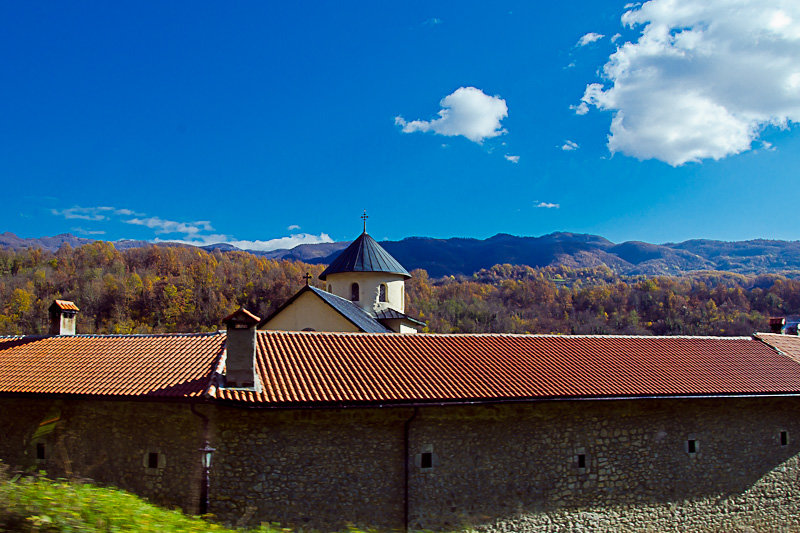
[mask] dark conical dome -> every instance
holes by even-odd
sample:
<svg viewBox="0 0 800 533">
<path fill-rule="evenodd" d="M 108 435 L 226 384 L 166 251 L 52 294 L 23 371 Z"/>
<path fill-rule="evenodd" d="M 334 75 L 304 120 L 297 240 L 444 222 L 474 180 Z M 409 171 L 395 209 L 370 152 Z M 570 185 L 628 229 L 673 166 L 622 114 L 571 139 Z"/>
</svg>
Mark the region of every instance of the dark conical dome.
<svg viewBox="0 0 800 533">
<path fill-rule="evenodd" d="M 407 270 L 370 236 L 365 231 L 352 243 L 320 274 L 319 278 L 324 281 L 329 274 L 349 272 L 382 272 L 398 274 L 407 278 L 411 277 Z"/>
</svg>

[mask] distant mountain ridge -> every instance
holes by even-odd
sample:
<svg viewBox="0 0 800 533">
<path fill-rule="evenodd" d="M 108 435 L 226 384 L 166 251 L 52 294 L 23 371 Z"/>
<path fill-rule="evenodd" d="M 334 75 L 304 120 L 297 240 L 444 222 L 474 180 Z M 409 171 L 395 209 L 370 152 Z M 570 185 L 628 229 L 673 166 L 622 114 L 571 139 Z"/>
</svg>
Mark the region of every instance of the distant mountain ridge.
<svg viewBox="0 0 800 533">
<path fill-rule="evenodd" d="M 423 237 L 411 237 L 396 241 L 385 241 L 380 244 L 408 269 L 423 268 L 433 277 L 448 275 L 470 275 L 484 268 L 506 263 L 532 266 L 564 265 L 577 268 L 605 265 L 618 273 L 632 275 L 674 275 L 697 270 L 721 270 L 742 273 L 761 273 L 800 270 L 800 241 L 757 240 L 739 241 L 691 240 L 679 243 L 654 244 L 637 241 L 614 243 L 598 235 L 558 232 L 537 237 L 523 237 L 501 234 L 486 239 L 460 238 L 438 239 Z M 328 264 L 349 242 L 303 244 L 290 249 L 267 251 L 244 250 L 251 253 L 273 259 L 298 260 L 313 264 Z M 55 251 L 66 243 L 75 248 L 95 240 L 67 234 L 38 238 L 20 238 L 8 231 L 0 235 L 0 248 L 20 249 L 32 247 Z M 152 245 L 147 241 L 120 240 L 113 243 L 121 249 Z M 201 247 L 206 250 L 239 251 L 236 247 L 226 244 L 215 244 Z M 158 243 L 167 246 L 188 246 L 178 244 Z"/>
</svg>

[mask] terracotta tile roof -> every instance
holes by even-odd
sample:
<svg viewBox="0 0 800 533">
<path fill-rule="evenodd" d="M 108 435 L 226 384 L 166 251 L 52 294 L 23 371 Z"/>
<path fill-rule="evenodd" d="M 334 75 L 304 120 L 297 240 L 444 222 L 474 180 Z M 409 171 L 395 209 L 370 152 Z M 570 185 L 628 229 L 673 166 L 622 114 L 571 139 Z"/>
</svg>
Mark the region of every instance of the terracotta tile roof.
<svg viewBox="0 0 800 533">
<path fill-rule="evenodd" d="M 496 335 L 415 335 L 263 331 L 258 333 L 258 370 L 263 388 L 261 393 L 227 389 L 214 390 L 214 395 L 220 399 L 267 404 L 324 403 L 340 404 L 365 403 L 473 401 L 535 398 L 788 393 L 800 393 L 800 364 L 753 338 Z"/>
<path fill-rule="evenodd" d="M 190 397 L 200 395 L 207 389 L 213 368 L 222 350 L 225 338 L 224 333 L 207 334 L 137 335 L 89 335 L 38 337 L 0 337 L 0 393 L 40 393 L 121 396 Z"/>
<path fill-rule="evenodd" d="M 259 331 L 257 335 L 257 364 L 263 392 L 210 387 L 213 368 L 220 368 L 225 332 L 203 334 L 18 337 L 0 338 L 0 393 L 74 394 L 107 397 L 199 397 L 205 392 L 216 399 L 273 406 L 310 405 L 387 404 L 412 402 L 491 401 L 545 398 L 763 394 L 800 393 L 800 356 L 796 360 L 767 345 L 767 341 L 788 343 L 800 354 L 800 337 L 760 335 L 756 338 L 493 335 L 428 335 Z"/>
<path fill-rule="evenodd" d="M 71 301 L 64 300 L 60 300 L 56 299 L 52 305 L 63 310 L 78 311 L 80 310 L 75 303 Z"/>
<path fill-rule="evenodd" d="M 763 341 L 782 353 L 783 353 L 800 363 L 800 337 L 792 335 L 769 333 L 758 333 L 754 336 Z"/>
</svg>

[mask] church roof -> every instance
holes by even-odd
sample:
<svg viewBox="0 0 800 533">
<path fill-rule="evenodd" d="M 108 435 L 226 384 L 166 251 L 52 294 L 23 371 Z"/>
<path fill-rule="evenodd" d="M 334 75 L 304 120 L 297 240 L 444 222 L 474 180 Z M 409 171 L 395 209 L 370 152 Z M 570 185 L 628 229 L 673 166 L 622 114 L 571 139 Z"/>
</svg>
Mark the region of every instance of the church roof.
<svg viewBox="0 0 800 533">
<path fill-rule="evenodd" d="M 390 320 L 395 319 L 406 320 L 422 326 L 426 326 L 427 324 L 410 316 L 406 314 L 391 308 L 387 308 L 376 313 L 376 318 L 379 320 Z"/>
<path fill-rule="evenodd" d="M 312 286 L 305 286 L 286 302 L 268 317 L 259 323 L 259 327 L 264 325 L 294 302 L 298 298 L 303 294 L 307 292 L 312 292 L 345 318 L 357 327 L 361 331 L 367 333 L 386 333 L 390 331 L 377 320 L 358 305 L 348 300 Z"/>
<path fill-rule="evenodd" d="M 800 363 L 787 353 L 800 349 L 800 339 L 760 335 L 756 338 L 520 335 L 491 334 L 481 335 L 389 334 L 258 331 L 256 366 L 263 392 L 216 387 L 215 372 L 222 370 L 226 333 L 149 335 L 101 335 L 0 337 L 0 394 L 70 395 L 100 398 L 205 398 L 264 407 L 382 405 L 501 402 L 549 399 L 768 395 L 800 395 Z M 779 350 L 768 342 L 781 343 Z"/>
<path fill-rule="evenodd" d="M 407 278 L 411 277 L 407 270 L 369 235 L 365 231 L 333 260 L 333 261 L 319 276 L 320 280 L 325 280 L 327 275 L 346 272 L 382 272 L 399 274 Z"/>
</svg>

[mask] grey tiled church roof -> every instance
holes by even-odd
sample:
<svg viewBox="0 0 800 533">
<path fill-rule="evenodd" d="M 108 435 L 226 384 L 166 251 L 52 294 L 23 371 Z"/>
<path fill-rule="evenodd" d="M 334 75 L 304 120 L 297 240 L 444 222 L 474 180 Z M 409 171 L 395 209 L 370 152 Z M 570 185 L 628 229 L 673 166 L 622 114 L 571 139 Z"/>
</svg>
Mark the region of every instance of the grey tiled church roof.
<svg viewBox="0 0 800 533">
<path fill-rule="evenodd" d="M 313 292 L 364 332 L 371 333 L 386 333 L 391 331 L 384 326 L 377 320 L 356 304 L 350 301 L 315 287 L 305 287 Z"/>
<path fill-rule="evenodd" d="M 419 325 L 426 326 L 426 323 L 413 318 L 410 316 L 394 309 L 389 308 L 377 312 L 376 315 L 378 320 L 382 320 L 397 319 L 406 320 L 410 321 Z"/>
<path fill-rule="evenodd" d="M 365 231 L 339 255 L 318 277 L 322 280 L 326 280 L 326 275 L 345 272 L 383 272 L 399 274 L 407 278 L 411 277 L 407 270 L 385 250 L 370 236 Z"/>
</svg>

